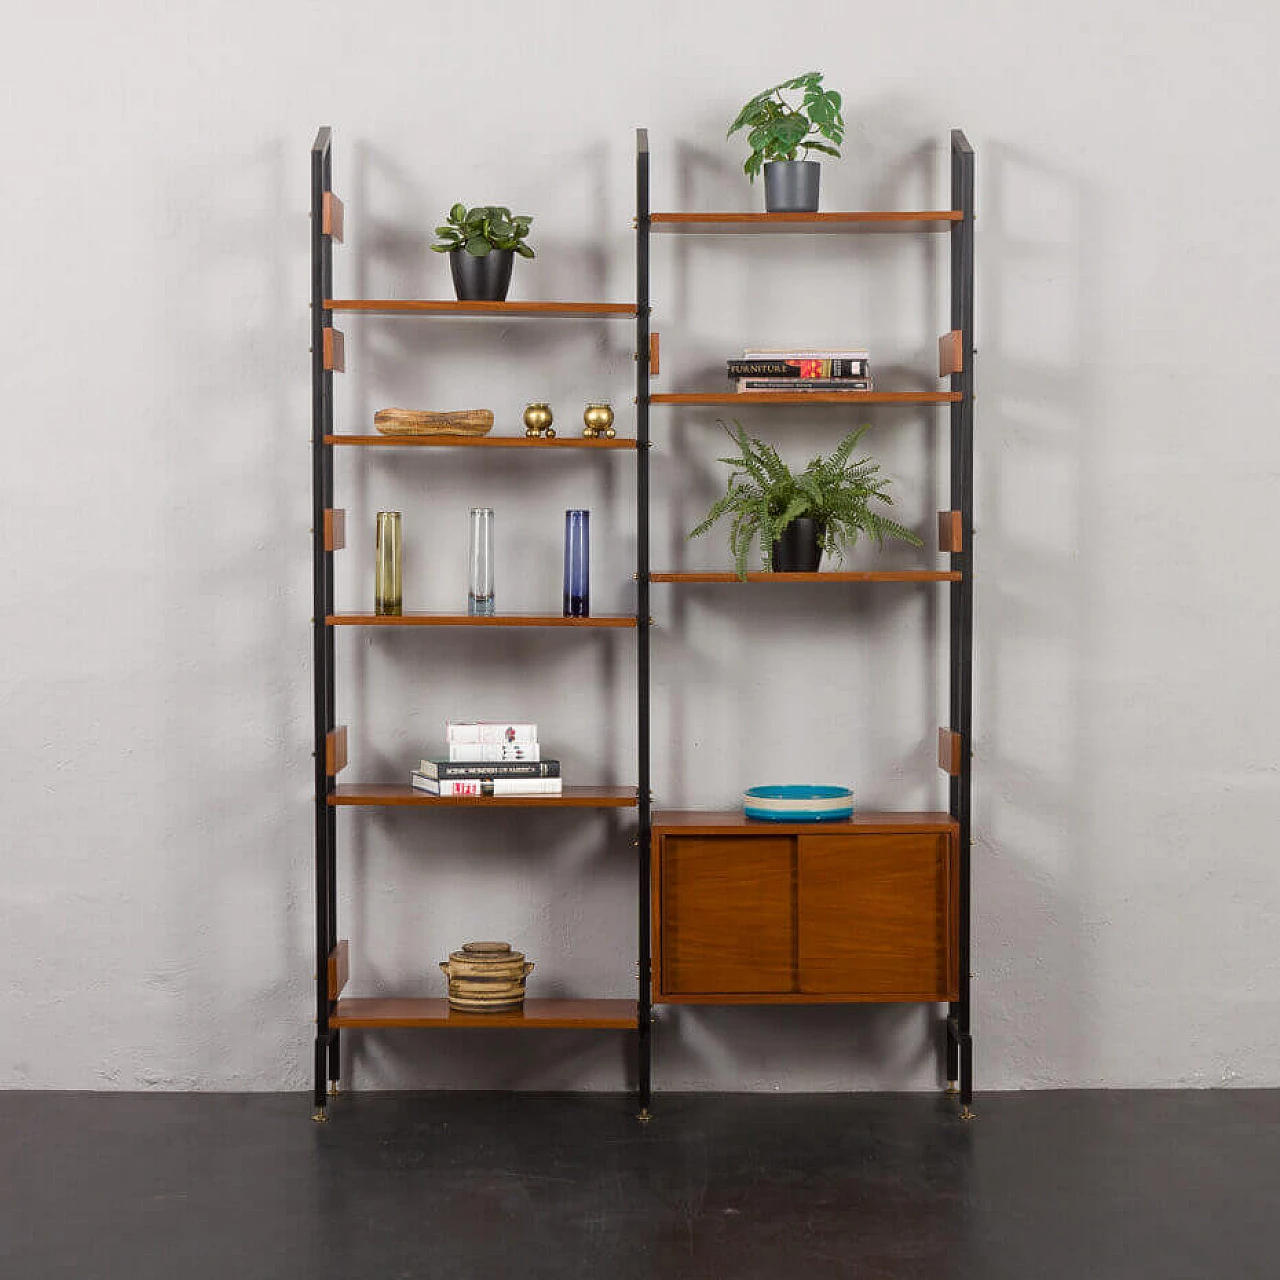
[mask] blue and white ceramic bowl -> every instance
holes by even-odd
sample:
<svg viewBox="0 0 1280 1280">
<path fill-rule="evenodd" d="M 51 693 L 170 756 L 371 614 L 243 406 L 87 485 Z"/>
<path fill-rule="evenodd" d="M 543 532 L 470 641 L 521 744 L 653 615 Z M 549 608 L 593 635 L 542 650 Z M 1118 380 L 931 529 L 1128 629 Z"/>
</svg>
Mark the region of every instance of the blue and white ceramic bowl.
<svg viewBox="0 0 1280 1280">
<path fill-rule="evenodd" d="M 812 785 L 773 785 L 749 788 L 744 794 L 744 813 L 749 818 L 785 822 L 815 822 L 848 819 L 853 815 L 853 794 L 850 789 L 834 786 Z"/>
</svg>

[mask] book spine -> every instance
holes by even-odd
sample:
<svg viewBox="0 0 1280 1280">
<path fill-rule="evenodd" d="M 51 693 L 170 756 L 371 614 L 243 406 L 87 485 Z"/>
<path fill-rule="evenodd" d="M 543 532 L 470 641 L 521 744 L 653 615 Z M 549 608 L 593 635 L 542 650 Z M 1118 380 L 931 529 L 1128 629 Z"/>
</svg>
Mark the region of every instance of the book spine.
<svg viewBox="0 0 1280 1280">
<path fill-rule="evenodd" d="M 445 779 L 461 778 L 472 779 L 495 778 L 548 778 L 559 777 L 561 773 L 560 761 L 552 759 L 537 761 L 445 761 L 437 759 L 423 759 L 418 771 L 428 778 Z"/>
<path fill-rule="evenodd" d="M 870 354 L 868 349 L 791 348 L 787 349 L 746 349 L 740 358 L 750 360 L 783 361 L 805 359 L 843 359 L 869 361 Z"/>
<path fill-rule="evenodd" d="M 416 772 L 411 779 L 413 787 L 441 797 L 542 795 L 562 795 L 562 784 L 560 778 L 496 778 L 474 779 L 430 779 Z"/>
<path fill-rule="evenodd" d="M 730 378 L 745 377 L 764 377 L 801 379 L 842 377 L 865 377 L 869 374 L 868 361 L 864 359 L 731 359 L 726 362 L 727 373 Z"/>
<path fill-rule="evenodd" d="M 873 389 L 873 381 L 869 378 L 813 379 L 793 379 L 738 378 L 736 382 L 738 392 L 753 392 L 774 391 L 802 393 L 824 391 L 869 391 Z"/>
<path fill-rule="evenodd" d="M 533 743 L 537 741 L 537 725 L 532 723 L 482 722 L 451 722 L 446 723 L 446 739 L 449 744 L 474 743 L 493 745 L 509 742 Z"/>
<path fill-rule="evenodd" d="M 495 744 L 453 742 L 448 744 L 449 761 L 469 761 L 486 762 L 509 761 L 538 761 L 540 757 L 540 745 L 536 742 L 506 742 Z"/>
</svg>

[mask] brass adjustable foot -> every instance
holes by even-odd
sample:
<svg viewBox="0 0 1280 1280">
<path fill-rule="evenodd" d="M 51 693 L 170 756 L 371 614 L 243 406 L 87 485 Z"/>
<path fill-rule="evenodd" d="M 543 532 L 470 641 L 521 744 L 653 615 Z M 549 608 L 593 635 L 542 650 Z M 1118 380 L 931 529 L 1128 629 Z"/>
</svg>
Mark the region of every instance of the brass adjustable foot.
<svg viewBox="0 0 1280 1280">
<path fill-rule="evenodd" d="M 314 1111 L 311 1117 L 312 1121 L 318 1123 L 327 1123 L 328 1120 L 327 1111 L 322 1107 Z"/>
<path fill-rule="evenodd" d="M 967 1105 L 962 1105 L 960 1112 L 960 1119 L 966 1122 L 970 1121 L 976 1117 L 976 1113 Z"/>
<path fill-rule="evenodd" d="M 949 1080 L 946 1085 L 945 1092 L 947 1095 L 954 1096 L 960 1093 L 958 1081 L 954 1080 Z"/>
<path fill-rule="evenodd" d="M 328 1088 L 328 1093 L 329 1097 L 334 1098 L 338 1097 L 340 1092 L 339 1084 L 336 1082 L 331 1082 Z"/>
<path fill-rule="evenodd" d="M 652 1118 L 648 1108 L 641 1108 L 637 1116 L 637 1120 L 643 1124 L 648 1124 Z"/>
</svg>

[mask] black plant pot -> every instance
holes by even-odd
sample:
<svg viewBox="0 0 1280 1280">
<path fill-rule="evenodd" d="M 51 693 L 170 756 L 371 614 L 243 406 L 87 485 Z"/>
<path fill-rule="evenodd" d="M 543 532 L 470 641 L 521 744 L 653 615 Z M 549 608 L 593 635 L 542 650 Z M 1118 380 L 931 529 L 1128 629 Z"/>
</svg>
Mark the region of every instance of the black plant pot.
<svg viewBox="0 0 1280 1280">
<path fill-rule="evenodd" d="M 492 250 L 483 257 L 476 257 L 461 249 L 450 250 L 448 255 L 457 299 L 461 301 L 505 301 L 510 284 L 514 255 L 514 250 Z"/>
<path fill-rule="evenodd" d="M 772 543 L 772 564 L 774 572 L 818 572 L 821 556 L 821 541 L 822 527 L 817 520 L 807 517 L 800 517 L 793 520 L 784 530 L 782 537 Z"/>
<path fill-rule="evenodd" d="M 816 161 L 775 161 L 764 164 L 766 211 L 772 213 L 795 212 L 814 212 L 818 211 L 821 165 Z"/>
</svg>

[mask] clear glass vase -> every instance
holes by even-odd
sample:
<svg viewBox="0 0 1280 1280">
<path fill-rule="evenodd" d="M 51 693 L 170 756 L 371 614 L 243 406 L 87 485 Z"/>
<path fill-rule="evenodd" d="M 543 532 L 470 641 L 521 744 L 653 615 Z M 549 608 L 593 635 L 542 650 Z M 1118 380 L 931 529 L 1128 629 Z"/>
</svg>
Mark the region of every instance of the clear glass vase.
<svg viewBox="0 0 1280 1280">
<path fill-rule="evenodd" d="M 589 617 L 589 510 L 572 509 L 565 512 L 564 558 L 563 563 L 563 615 L 567 617 Z"/>
<path fill-rule="evenodd" d="M 376 525 L 375 573 L 375 614 L 379 616 L 401 616 L 402 609 L 401 513 L 396 511 L 377 512 Z"/>
<path fill-rule="evenodd" d="M 474 616 L 491 616 L 495 613 L 494 592 L 494 545 L 493 541 L 494 513 L 491 508 L 472 508 L 470 514 L 470 533 L 468 563 L 468 614 Z"/>
</svg>

